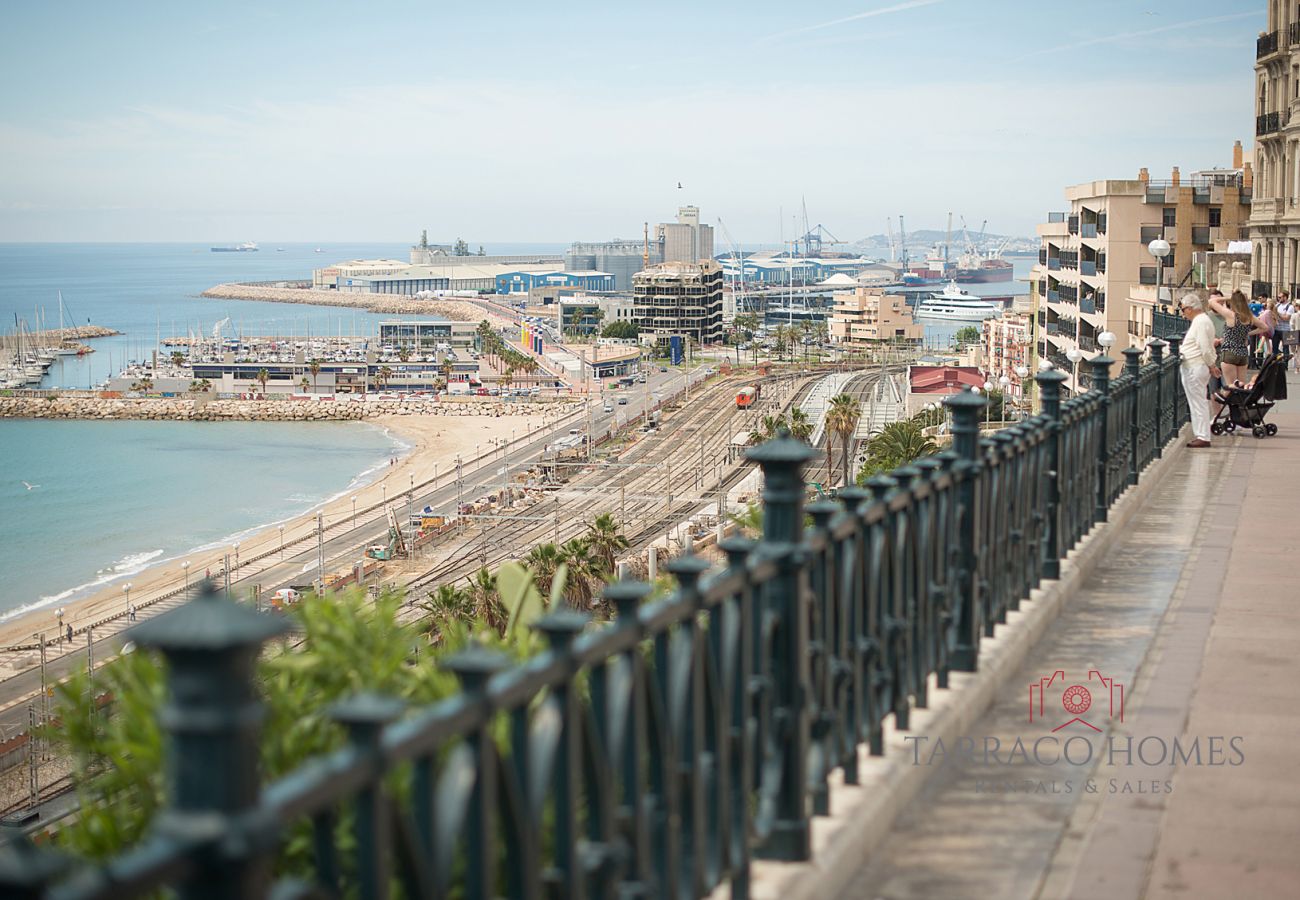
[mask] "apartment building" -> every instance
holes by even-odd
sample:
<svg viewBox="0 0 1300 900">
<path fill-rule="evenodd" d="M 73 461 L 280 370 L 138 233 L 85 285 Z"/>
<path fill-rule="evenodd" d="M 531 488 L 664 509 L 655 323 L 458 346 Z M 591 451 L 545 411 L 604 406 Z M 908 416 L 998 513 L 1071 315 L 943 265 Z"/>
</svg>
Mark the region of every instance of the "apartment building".
<svg viewBox="0 0 1300 900">
<path fill-rule="evenodd" d="M 1252 242 L 1252 296 L 1273 295 L 1285 289 L 1294 295 L 1300 280 L 1300 156 L 1297 146 L 1300 137 L 1300 75 L 1300 8 L 1296 3 L 1273 1 L 1268 3 L 1267 28 L 1257 39 L 1255 71 L 1255 99 L 1256 127 L 1254 199 L 1249 222 Z"/>
<path fill-rule="evenodd" d="M 881 288 L 859 287 L 852 291 L 835 292 L 833 310 L 829 322 L 830 341 L 843 345 L 858 346 L 886 341 L 919 342 L 924 339 L 924 326 L 915 323 L 904 296 L 897 294 L 888 294 Z"/>
<path fill-rule="evenodd" d="M 633 277 L 633 322 L 638 326 L 642 342 L 659 343 L 675 335 L 685 336 L 699 344 L 720 343 L 723 333 L 723 281 L 721 265 L 712 260 L 702 260 L 697 263 L 667 262 L 637 273 Z"/>
<path fill-rule="evenodd" d="M 984 320 L 982 324 L 982 337 L 985 371 L 991 381 L 1000 385 L 1000 379 L 1005 376 L 1008 380 L 1007 395 L 1020 400 L 1027 392 L 1023 385 L 1035 371 L 1031 364 L 1032 321 L 1029 315 L 1007 314 Z M 1021 370 L 1026 373 L 1022 379 Z"/>
<path fill-rule="evenodd" d="M 1076 348 L 1086 357 L 1098 354 L 1097 334 L 1108 331 L 1118 335 L 1113 353 L 1125 346 L 1142 346 L 1151 333 L 1152 310 L 1161 303 L 1169 304 L 1177 287 L 1204 284 L 1204 255 L 1245 237 L 1250 208 L 1252 168 L 1243 162 L 1240 143 L 1234 149 L 1234 168 L 1199 171 L 1184 179 L 1176 166 L 1168 180 L 1153 180 L 1144 167 L 1135 180 L 1096 180 L 1065 189 L 1069 210 L 1048 214 L 1048 221 L 1036 228 L 1042 244 L 1033 274 L 1039 295 L 1038 318 L 1039 356 L 1050 361 L 1070 378 L 1065 387 L 1072 391 L 1088 387 L 1088 366 L 1080 366 L 1080 384 L 1075 384 L 1069 350 Z M 1170 252 L 1161 263 L 1149 252 L 1149 245 L 1158 238 L 1169 242 Z M 1157 297 L 1157 280 L 1164 285 L 1163 295 Z"/>
</svg>

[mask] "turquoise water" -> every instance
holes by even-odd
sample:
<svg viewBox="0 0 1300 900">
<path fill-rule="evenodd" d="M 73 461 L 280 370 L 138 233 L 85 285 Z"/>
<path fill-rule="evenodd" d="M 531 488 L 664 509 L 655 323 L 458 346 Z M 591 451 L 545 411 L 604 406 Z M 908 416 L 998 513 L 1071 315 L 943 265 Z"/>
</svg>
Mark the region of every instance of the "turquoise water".
<svg viewBox="0 0 1300 900">
<path fill-rule="evenodd" d="M 199 423 L 0 420 L 0 616 L 37 603 L 56 604 L 81 590 L 135 573 L 146 566 L 298 514 L 348 489 L 359 474 L 381 465 L 394 451 L 394 443 L 379 430 L 361 423 Z M 83 357 L 60 357 L 43 386 L 85 388 L 120 370 L 128 359 L 146 359 L 158 336 L 209 333 L 216 320 L 231 318 L 225 334 L 375 334 L 377 322 L 392 317 L 341 308 L 203 299 L 197 295 L 218 282 L 309 279 L 313 268 L 350 258 L 407 258 L 408 247 L 398 244 L 321 244 L 265 244 L 258 253 L 210 253 L 209 244 L 0 244 L 0 332 L 13 332 L 16 315 L 35 327 L 41 313 L 48 328 L 59 325 L 58 291 L 63 293 L 66 325 L 93 323 L 121 330 L 123 335 L 91 341 L 97 352 Z M 489 254 L 562 250 L 560 245 L 487 245 Z M 29 492 L 21 482 L 41 485 Z"/>
<path fill-rule="evenodd" d="M 0 616 L 40 604 L 50 605 L 198 548 L 230 543 L 254 529 L 294 516 L 373 477 L 402 446 L 379 428 L 360 423 L 254 423 L 54 421 L 0 420 L 0 572 L 5 572 L 0 601 Z"/>
</svg>

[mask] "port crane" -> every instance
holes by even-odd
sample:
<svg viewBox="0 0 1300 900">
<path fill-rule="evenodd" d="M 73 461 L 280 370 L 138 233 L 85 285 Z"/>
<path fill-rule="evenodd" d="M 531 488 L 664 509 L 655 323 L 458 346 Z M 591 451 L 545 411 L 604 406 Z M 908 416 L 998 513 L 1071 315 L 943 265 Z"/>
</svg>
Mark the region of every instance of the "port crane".
<svg viewBox="0 0 1300 900">
<path fill-rule="evenodd" d="M 796 245 L 801 245 L 802 254 L 806 257 L 820 256 L 824 246 L 847 243 L 837 238 L 820 223 L 810 229 L 805 199 L 801 198 L 804 235 L 796 240 Z"/>
<path fill-rule="evenodd" d="M 731 250 L 731 256 L 734 273 L 731 286 L 737 314 L 747 311 L 743 308 L 746 300 L 744 258 L 740 252 L 729 230 L 720 216 L 717 220 L 719 229 Z"/>
<path fill-rule="evenodd" d="M 897 262 L 897 245 L 892 224 L 892 217 L 887 217 L 886 221 L 888 244 L 890 252 L 890 262 Z"/>
</svg>

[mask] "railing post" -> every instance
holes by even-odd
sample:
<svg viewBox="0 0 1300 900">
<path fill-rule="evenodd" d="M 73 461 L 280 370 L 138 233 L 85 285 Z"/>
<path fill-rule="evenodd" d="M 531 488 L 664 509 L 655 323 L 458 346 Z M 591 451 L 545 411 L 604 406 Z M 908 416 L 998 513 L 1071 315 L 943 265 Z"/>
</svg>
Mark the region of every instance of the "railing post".
<svg viewBox="0 0 1300 900">
<path fill-rule="evenodd" d="M 1178 375 L 1181 370 L 1181 344 L 1183 339 L 1183 335 L 1172 335 L 1165 338 L 1170 350 L 1171 367 L 1175 375 L 1173 379 L 1173 395 L 1170 400 L 1173 405 L 1173 432 L 1176 436 L 1184 422 L 1182 414 L 1183 404 L 1179 399 L 1181 395 L 1177 387 Z"/>
<path fill-rule="evenodd" d="M 810 688 L 807 621 L 803 592 L 806 573 L 803 546 L 804 484 L 801 467 L 818 453 L 783 430 L 777 438 L 745 452 L 748 458 L 760 464 L 763 472 L 764 528 L 757 555 L 775 562 L 778 573 L 762 587 L 762 614 L 775 622 L 771 678 L 773 690 L 772 712 L 776 746 L 780 747 L 780 780 L 769 838 L 759 849 L 761 857 L 786 861 L 802 861 L 811 857 L 810 817 L 807 800 L 807 762 L 810 733 L 807 699 Z"/>
<path fill-rule="evenodd" d="M 581 811 L 582 774 L 581 769 L 582 743 L 579 700 L 573 678 L 578 664 L 572 655 L 572 645 L 587 624 L 589 616 L 572 609 L 564 608 L 550 613 L 532 626 L 545 636 L 551 653 L 569 669 L 569 676 L 550 690 L 553 709 L 558 716 L 560 730 L 553 772 L 555 807 L 553 831 L 556 849 L 557 889 L 562 896 L 582 900 L 586 895 L 586 874 L 582 865 L 581 845 L 583 838 Z"/>
<path fill-rule="evenodd" d="M 497 821 L 499 797 L 496 747 L 490 726 L 484 727 L 466 735 L 466 744 L 474 760 L 475 778 L 465 827 L 466 853 L 464 896 L 471 898 L 485 898 L 495 896 L 495 887 L 500 861 L 497 848 L 499 829 Z M 443 667 L 455 675 L 467 700 L 473 702 L 481 699 L 491 678 L 509 667 L 511 661 L 503 654 L 488 650 L 480 646 L 472 646 L 446 660 Z"/>
<path fill-rule="evenodd" d="M 240 853 L 217 852 L 233 820 L 252 811 L 258 804 L 258 736 L 264 712 L 253 683 L 253 670 L 263 642 L 288 630 L 282 619 L 257 613 L 219 593 L 212 581 L 205 581 L 199 597 L 170 612 L 136 626 L 129 633 L 139 646 L 158 649 L 167 660 L 169 695 L 159 717 L 166 736 L 166 804 L 156 823 L 156 834 L 207 840 L 211 846 L 195 872 L 177 886 L 177 896 L 194 900 L 235 900 L 265 896 L 274 846 L 244 847 Z"/>
<path fill-rule="evenodd" d="M 370 782 L 359 791 L 354 804 L 355 818 L 353 824 L 354 853 L 358 896 L 364 900 L 380 900 L 389 896 L 391 870 L 388 857 L 392 850 L 392 837 L 389 804 L 384 792 L 383 782 L 386 772 L 381 745 L 384 726 L 398 718 L 403 710 L 403 703 L 398 699 L 372 694 L 361 694 L 349 698 L 336 705 L 331 711 L 333 719 L 345 727 L 350 745 L 369 770 Z M 474 871 L 475 861 L 471 852 L 470 870 Z M 483 778 L 481 770 L 477 787 L 481 789 Z M 485 896 L 480 892 L 468 896 Z"/>
<path fill-rule="evenodd" d="M 1061 406 L 1061 387 L 1066 378 L 1065 374 L 1055 369 L 1038 373 L 1035 378 L 1040 390 L 1043 414 L 1048 420 L 1048 431 L 1046 441 L 1048 463 L 1043 561 L 1043 578 L 1058 579 L 1060 575 L 1061 537 L 1060 490 L 1060 465 L 1061 459 L 1060 436 Z"/>
<path fill-rule="evenodd" d="M 1129 424 L 1130 434 L 1128 485 L 1134 485 L 1138 482 L 1139 464 L 1139 446 L 1140 424 L 1139 420 L 1141 369 L 1141 360 L 1142 352 L 1140 348 L 1129 347 L 1122 351 L 1125 357 L 1124 374 L 1130 377 L 1132 382 L 1130 420 Z"/>
<path fill-rule="evenodd" d="M 1164 373 L 1163 352 L 1166 345 L 1163 340 L 1155 339 L 1148 344 L 1151 356 L 1151 361 L 1157 366 L 1155 407 L 1153 413 L 1155 420 L 1154 426 L 1155 442 L 1154 453 L 1156 458 L 1160 458 L 1166 437 L 1163 429 L 1164 395 Z"/>
<path fill-rule="evenodd" d="M 953 447 L 958 458 L 954 468 L 959 478 L 958 500 L 959 510 L 959 553 L 954 615 L 955 621 L 955 638 L 949 669 L 960 671 L 976 671 L 981 629 L 981 600 L 977 578 L 977 545 L 985 536 L 975 534 L 978 520 L 976 480 L 980 472 L 979 423 L 981 413 L 987 404 L 987 399 L 968 390 L 948 397 L 944 402 L 952 416 Z"/>
<path fill-rule="evenodd" d="M 1089 361 L 1093 368 L 1092 378 L 1094 388 L 1100 395 L 1098 411 L 1098 456 L 1096 466 L 1097 478 L 1094 522 L 1107 522 L 1110 495 L 1108 486 L 1110 461 L 1109 450 L 1110 368 L 1114 361 L 1103 353 Z"/>
</svg>

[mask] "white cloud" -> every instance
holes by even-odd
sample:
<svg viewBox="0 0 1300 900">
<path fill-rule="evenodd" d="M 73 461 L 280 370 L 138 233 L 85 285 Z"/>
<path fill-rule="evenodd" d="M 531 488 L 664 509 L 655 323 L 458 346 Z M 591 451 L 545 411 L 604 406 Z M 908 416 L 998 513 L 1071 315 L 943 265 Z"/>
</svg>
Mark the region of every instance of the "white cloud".
<svg viewBox="0 0 1300 900">
<path fill-rule="evenodd" d="M 913 9 L 937 4 L 943 0 L 905 0 L 905 2 L 811 25 L 803 26 L 764 36 L 759 39 L 758 43 L 768 43 L 796 35 L 859 21 L 907 11 Z"/>
</svg>

